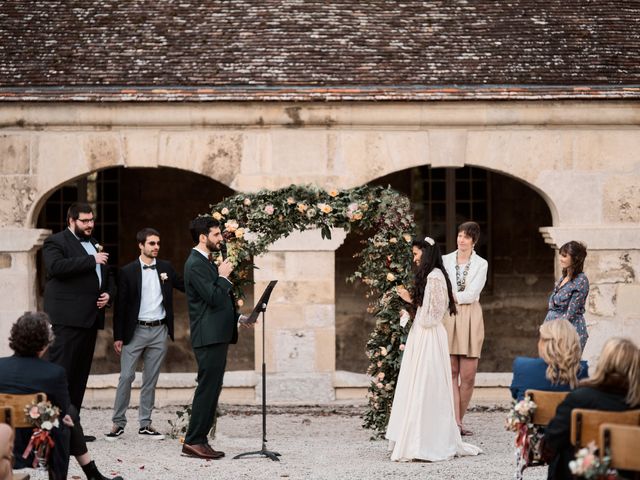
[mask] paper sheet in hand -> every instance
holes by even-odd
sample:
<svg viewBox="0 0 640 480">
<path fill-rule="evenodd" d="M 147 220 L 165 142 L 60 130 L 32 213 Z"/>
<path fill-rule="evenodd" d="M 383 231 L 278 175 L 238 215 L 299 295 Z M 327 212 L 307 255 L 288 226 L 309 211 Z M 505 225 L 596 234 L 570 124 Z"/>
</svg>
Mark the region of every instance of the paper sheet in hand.
<svg viewBox="0 0 640 480">
<path fill-rule="evenodd" d="M 277 282 L 277 280 L 272 280 L 265 289 L 250 315 L 244 321 L 240 320 L 240 323 L 244 323 L 248 324 L 256 322 L 260 313 L 266 310 L 266 306 L 268 303 L 271 293 Z"/>
</svg>

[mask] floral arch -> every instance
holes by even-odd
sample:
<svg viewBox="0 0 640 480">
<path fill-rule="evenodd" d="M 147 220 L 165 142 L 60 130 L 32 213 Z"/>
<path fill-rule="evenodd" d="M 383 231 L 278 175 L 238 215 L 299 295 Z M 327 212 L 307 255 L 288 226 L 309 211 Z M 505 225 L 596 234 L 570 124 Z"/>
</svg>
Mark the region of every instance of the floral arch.
<svg viewBox="0 0 640 480">
<path fill-rule="evenodd" d="M 314 186 L 291 186 L 274 191 L 264 190 L 250 194 L 238 194 L 212 206 L 212 216 L 220 222 L 227 242 L 227 258 L 235 265 L 234 282 L 237 298 L 242 301 L 244 287 L 250 286 L 249 273 L 253 267 L 251 257 L 265 253 L 271 244 L 295 231 L 319 228 L 323 238 L 330 238 L 333 227 L 369 235 L 357 257 L 361 259 L 358 267 L 348 281 L 361 281 L 367 288 L 366 296 L 371 301 L 367 311 L 376 317 L 376 327 L 370 335 L 366 353 L 370 362 L 367 373 L 374 378 L 369 387 L 369 403 L 364 419 L 364 427 L 374 429 L 381 436 L 385 431 L 391 407 L 403 349 L 408 330 L 400 326 L 399 321 L 403 304 L 395 292 L 395 287 L 402 284 L 409 285 L 412 279 L 411 266 L 411 243 L 415 225 L 408 198 L 389 188 L 364 186 L 346 190 L 327 191 Z"/>
</svg>

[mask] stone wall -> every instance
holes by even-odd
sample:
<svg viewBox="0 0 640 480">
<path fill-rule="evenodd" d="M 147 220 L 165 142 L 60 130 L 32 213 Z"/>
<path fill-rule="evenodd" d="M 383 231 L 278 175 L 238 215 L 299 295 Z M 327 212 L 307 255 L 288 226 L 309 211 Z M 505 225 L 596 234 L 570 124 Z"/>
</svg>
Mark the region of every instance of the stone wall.
<svg viewBox="0 0 640 480">
<path fill-rule="evenodd" d="M 280 187 L 293 183 L 316 183 L 325 187 L 349 188 L 395 172 L 421 165 L 440 167 L 478 166 L 515 178 L 540 194 L 550 211 L 550 223 L 541 230 L 547 242 L 554 248 L 571 239 L 585 240 L 589 248 L 587 274 L 593 283 L 587 319 L 592 336 L 584 355 L 593 360 L 607 336 L 623 334 L 640 338 L 640 318 L 638 314 L 640 251 L 640 112 L 633 102 L 581 101 L 537 101 L 526 102 L 352 103 L 293 104 L 279 103 L 186 103 L 178 104 L 4 103 L 0 108 L 0 213 L 0 286 L 0 352 L 7 354 L 6 333 L 12 321 L 24 310 L 35 308 L 35 253 L 42 241 L 44 233 L 34 228 L 38 214 L 49 193 L 68 181 L 100 169 L 114 167 L 170 167 L 204 175 L 238 191 Z M 297 111 L 294 119 L 288 109 Z"/>
</svg>

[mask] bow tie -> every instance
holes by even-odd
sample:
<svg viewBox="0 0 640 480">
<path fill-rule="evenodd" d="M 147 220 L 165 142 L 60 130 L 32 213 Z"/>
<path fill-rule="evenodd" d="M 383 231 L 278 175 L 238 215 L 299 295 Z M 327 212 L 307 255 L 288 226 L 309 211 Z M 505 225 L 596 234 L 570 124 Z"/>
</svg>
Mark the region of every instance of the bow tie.
<svg viewBox="0 0 640 480">
<path fill-rule="evenodd" d="M 214 263 L 215 260 L 213 255 L 210 251 L 210 253 L 208 253 L 208 257 L 207 257 L 209 262 L 212 263 Z"/>
<path fill-rule="evenodd" d="M 156 265 L 154 264 L 152 265 L 143 265 L 143 270 L 150 269 L 154 270 L 156 269 Z"/>
</svg>

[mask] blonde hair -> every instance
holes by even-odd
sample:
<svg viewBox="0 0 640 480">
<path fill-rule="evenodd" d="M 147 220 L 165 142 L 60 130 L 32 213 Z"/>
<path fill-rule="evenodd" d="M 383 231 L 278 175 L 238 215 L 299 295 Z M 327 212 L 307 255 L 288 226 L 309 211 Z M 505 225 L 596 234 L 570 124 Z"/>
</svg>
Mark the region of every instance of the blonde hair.
<svg viewBox="0 0 640 480">
<path fill-rule="evenodd" d="M 596 366 L 594 375 L 585 382 L 585 385 L 597 387 L 603 384 L 609 384 L 614 380 L 619 379 L 627 390 L 626 403 L 632 407 L 640 405 L 640 350 L 630 339 L 617 337 L 614 337 L 607 340 L 604 345 Z"/>
<path fill-rule="evenodd" d="M 539 330 L 542 346 L 540 353 L 542 358 L 548 366 L 546 372 L 546 377 L 554 384 L 568 384 L 572 390 L 578 385 L 578 381 L 577 377 L 580 366 L 581 350 L 579 337 L 575 328 L 570 322 L 565 319 L 556 319 L 542 324 Z"/>
</svg>

